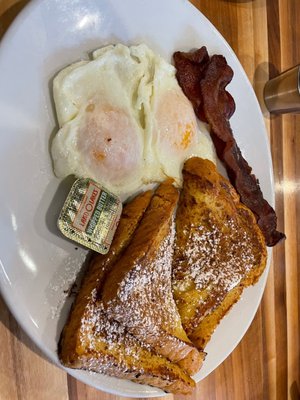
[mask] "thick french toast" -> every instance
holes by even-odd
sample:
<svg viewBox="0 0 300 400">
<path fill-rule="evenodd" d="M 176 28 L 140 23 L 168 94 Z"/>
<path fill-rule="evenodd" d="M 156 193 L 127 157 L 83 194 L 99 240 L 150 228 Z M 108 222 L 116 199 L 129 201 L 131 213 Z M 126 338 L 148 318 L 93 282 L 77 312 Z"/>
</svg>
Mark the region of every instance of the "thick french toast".
<svg viewBox="0 0 300 400">
<path fill-rule="evenodd" d="M 106 274 L 128 244 L 134 232 L 151 200 L 153 193 L 149 191 L 138 196 L 125 206 L 109 253 L 105 256 L 97 254 L 92 259 L 72 308 L 67 322 L 61 335 L 59 346 L 59 357 L 63 365 L 72 368 L 84 369 L 102 373 L 121 378 L 129 379 L 139 383 L 152 385 L 173 393 L 190 393 L 195 385 L 194 381 L 178 366 L 155 354 L 145 345 L 132 336 L 117 322 L 108 320 L 100 303 L 96 302 L 97 296 L 97 291 L 101 285 Z"/>
<path fill-rule="evenodd" d="M 63 363 L 75 362 L 76 357 L 85 349 L 83 349 L 78 353 L 84 332 L 82 329 L 83 322 L 90 313 L 90 309 L 95 301 L 98 289 L 101 284 L 106 273 L 120 255 L 130 240 L 136 228 L 151 200 L 153 193 L 151 190 L 138 196 L 125 206 L 111 246 L 108 254 L 104 255 L 94 253 L 84 277 L 78 294 L 74 302 L 67 322 L 62 333 L 60 343 L 60 357 Z"/>
<path fill-rule="evenodd" d="M 221 319 L 239 298 L 244 288 L 257 282 L 265 267 L 267 258 L 265 240 L 256 222 L 255 216 L 248 208 L 241 203 L 238 195 L 228 180 L 221 176 L 212 162 L 198 158 L 190 158 L 185 164 L 183 170 L 183 185 L 176 216 L 176 238 L 174 251 L 172 284 L 174 296 L 184 328 L 188 336 L 198 349 L 203 350 Z"/>
<path fill-rule="evenodd" d="M 85 317 L 81 322 L 81 329 L 80 340 L 72 353 L 61 352 L 61 361 L 66 367 L 83 369 L 105 374 L 119 378 L 128 379 L 141 384 L 146 384 L 154 386 L 168 392 L 186 394 L 190 393 L 195 386 L 195 383 L 185 371 L 176 364 L 172 363 L 163 357 L 156 355 L 144 344 L 128 333 L 124 327 L 115 321 L 109 321 L 100 304 L 90 302 L 88 309 L 85 313 Z M 61 343 L 61 349 L 66 343 L 63 339 Z"/>
<path fill-rule="evenodd" d="M 128 246 L 108 274 L 102 287 L 101 298 L 106 312 L 110 319 L 120 322 L 133 335 L 150 346 L 154 352 L 163 356 L 176 363 L 183 368 L 190 374 L 194 374 L 200 369 L 205 354 L 197 351 L 188 338 L 182 327 L 181 321 L 173 298 L 171 284 L 171 269 L 175 231 L 173 219 L 179 195 L 178 190 L 173 186 L 172 181 L 166 181 L 159 186 L 151 200 L 150 204 L 145 213 Z"/>
</svg>

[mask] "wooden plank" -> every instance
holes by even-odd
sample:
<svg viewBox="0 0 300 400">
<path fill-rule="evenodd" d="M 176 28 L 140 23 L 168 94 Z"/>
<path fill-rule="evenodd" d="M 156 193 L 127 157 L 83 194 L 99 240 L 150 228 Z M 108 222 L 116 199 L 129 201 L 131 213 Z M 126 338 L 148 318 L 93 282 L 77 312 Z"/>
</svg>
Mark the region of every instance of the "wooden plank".
<svg viewBox="0 0 300 400">
<path fill-rule="evenodd" d="M 297 137 L 300 133 L 300 120 L 299 116 L 283 115 L 283 166 L 285 178 L 284 185 L 286 186 L 284 191 L 285 211 L 284 216 L 286 233 L 289 239 L 286 244 L 285 260 L 286 270 L 286 301 L 287 323 L 287 359 L 288 379 L 287 386 L 288 394 L 294 382 L 299 382 L 300 371 L 299 366 L 299 304 L 298 302 L 300 289 L 298 279 L 299 273 L 298 269 L 299 259 L 297 259 L 297 243 L 299 243 L 298 226 L 294 222 L 297 217 L 297 192 L 299 198 L 299 176 L 297 176 L 296 165 L 295 161 L 299 152 L 299 141 Z M 300 61 L 298 57 L 299 52 L 293 43 L 299 38 L 300 32 L 299 23 L 298 19 L 300 15 L 294 1 L 288 2 L 280 1 L 279 7 L 280 11 L 281 39 L 281 65 L 283 70 L 290 68 Z M 292 40 L 285 40 L 288 36 Z"/>
<path fill-rule="evenodd" d="M 0 39 L 6 31 L 14 19 L 30 0 L 23 0 L 19 1 L 13 0 L 1 0 L 0 3 Z"/>
<path fill-rule="evenodd" d="M 37 398 L 42 394 L 43 400 L 68 400 L 68 396 L 66 374 L 59 368 L 55 366 L 46 359 L 41 352 L 32 342 L 19 326 L 0 297 L 0 346 L 1 350 L 0 355 L 0 400 L 31 400 Z"/>
<path fill-rule="evenodd" d="M 283 147 L 282 151 L 283 155 L 284 186 L 284 200 L 285 204 L 284 211 L 285 230 L 288 237 L 286 244 L 285 258 L 286 274 L 286 297 L 287 351 L 287 396 L 289 396 L 295 385 L 299 387 L 299 378 L 300 374 L 299 363 L 299 354 L 300 350 L 299 345 L 299 292 L 300 288 L 299 273 L 299 260 L 297 257 L 297 243 L 299 243 L 298 228 L 294 218 L 297 218 L 297 191 L 299 196 L 299 171 L 296 170 L 295 160 L 300 151 L 298 138 L 300 131 L 300 116 L 285 115 L 283 118 Z M 300 47 L 297 43 L 297 36 L 300 32 L 299 25 L 299 21 L 300 13 L 295 1 L 286 2 L 281 0 L 279 3 L 279 9 L 281 32 L 281 69 L 285 70 L 293 66 L 300 61 L 298 57 Z M 295 25 L 295 29 L 291 28 Z"/>
</svg>

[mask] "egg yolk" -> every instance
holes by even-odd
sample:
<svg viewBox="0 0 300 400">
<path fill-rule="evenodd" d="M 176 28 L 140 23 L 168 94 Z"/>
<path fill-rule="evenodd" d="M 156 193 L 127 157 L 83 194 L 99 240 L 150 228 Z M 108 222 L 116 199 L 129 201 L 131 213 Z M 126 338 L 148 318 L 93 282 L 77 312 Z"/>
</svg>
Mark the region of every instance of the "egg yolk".
<svg viewBox="0 0 300 400">
<path fill-rule="evenodd" d="M 86 107 L 83 120 L 79 129 L 77 141 L 77 149 L 93 176 L 99 177 L 98 180 L 102 182 L 103 178 L 112 182 L 121 182 L 140 166 L 142 151 L 142 139 L 137 125 L 134 120 L 123 110 L 108 106 L 99 106 L 92 103 Z"/>
<path fill-rule="evenodd" d="M 189 149 L 191 145 L 195 142 L 197 131 L 196 124 L 196 120 L 193 109 L 189 101 L 180 90 L 175 89 L 165 92 L 160 98 L 157 106 L 156 119 L 157 130 L 159 135 L 158 140 L 160 145 L 174 153 L 182 153 Z"/>
<path fill-rule="evenodd" d="M 184 149 L 188 148 L 191 143 L 193 134 L 194 134 L 193 128 L 190 123 L 187 123 L 185 127 L 186 128 L 182 128 L 181 123 L 178 131 L 183 132 L 182 139 L 179 145 L 179 147 L 183 148 Z"/>
</svg>

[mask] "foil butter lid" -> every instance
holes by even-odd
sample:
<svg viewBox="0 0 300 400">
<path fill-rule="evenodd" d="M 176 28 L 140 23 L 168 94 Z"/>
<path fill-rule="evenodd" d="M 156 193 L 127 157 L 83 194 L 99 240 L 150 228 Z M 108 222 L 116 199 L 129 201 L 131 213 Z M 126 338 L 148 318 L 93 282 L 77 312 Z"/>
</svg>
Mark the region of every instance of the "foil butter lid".
<svg viewBox="0 0 300 400">
<path fill-rule="evenodd" d="M 102 188 L 98 183 L 90 179 L 77 179 L 73 185 L 68 195 L 60 214 L 58 221 L 58 227 L 63 235 L 97 252 L 104 254 L 108 252 L 122 212 L 122 202 L 118 197 Z"/>
</svg>

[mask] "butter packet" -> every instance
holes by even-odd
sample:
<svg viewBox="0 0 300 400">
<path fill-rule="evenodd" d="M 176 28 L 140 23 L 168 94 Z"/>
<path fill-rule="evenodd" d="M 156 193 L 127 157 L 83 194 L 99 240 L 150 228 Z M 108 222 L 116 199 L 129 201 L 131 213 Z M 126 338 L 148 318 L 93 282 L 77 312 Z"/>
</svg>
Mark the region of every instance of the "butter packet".
<svg viewBox="0 0 300 400">
<path fill-rule="evenodd" d="M 104 254 L 108 252 L 122 212 L 122 202 L 118 197 L 104 189 L 96 182 L 90 179 L 77 179 L 74 183 L 67 197 L 58 219 L 58 228 L 66 237 L 79 243 L 97 252 Z"/>
</svg>

